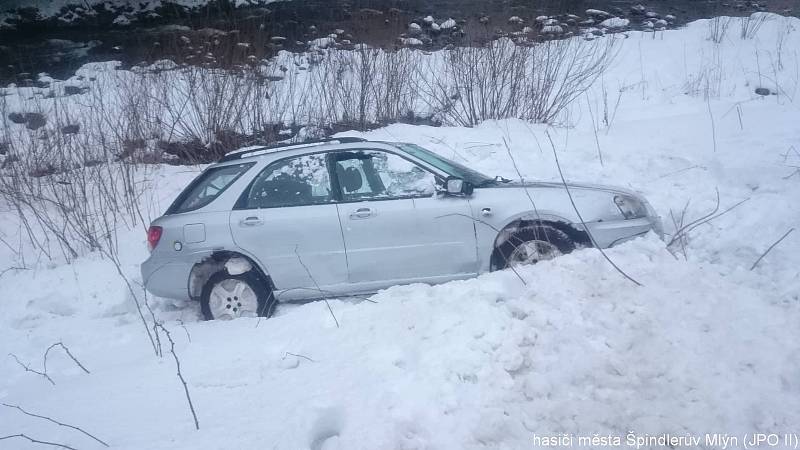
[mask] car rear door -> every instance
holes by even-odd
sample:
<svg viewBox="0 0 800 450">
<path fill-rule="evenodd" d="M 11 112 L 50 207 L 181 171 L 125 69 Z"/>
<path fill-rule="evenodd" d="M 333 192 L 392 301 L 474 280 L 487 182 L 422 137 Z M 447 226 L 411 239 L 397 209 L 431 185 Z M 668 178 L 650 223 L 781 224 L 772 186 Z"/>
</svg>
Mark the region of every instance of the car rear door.
<svg viewBox="0 0 800 450">
<path fill-rule="evenodd" d="M 435 282 L 474 276 L 477 272 L 477 262 L 474 227 L 467 199 L 437 195 L 435 188 L 436 177 L 432 172 L 397 154 L 378 150 L 334 152 L 329 162 L 334 168 L 334 187 L 340 194 L 338 210 L 347 253 L 349 281 L 367 288 L 376 288 L 404 282 Z"/>
<path fill-rule="evenodd" d="M 277 290 L 283 291 L 281 300 L 318 296 L 342 289 L 348 279 L 345 250 L 325 154 L 311 154 L 286 158 L 269 164 L 246 189 L 231 213 L 229 223 L 233 238 L 237 245 L 256 258 L 264 265 Z"/>
</svg>

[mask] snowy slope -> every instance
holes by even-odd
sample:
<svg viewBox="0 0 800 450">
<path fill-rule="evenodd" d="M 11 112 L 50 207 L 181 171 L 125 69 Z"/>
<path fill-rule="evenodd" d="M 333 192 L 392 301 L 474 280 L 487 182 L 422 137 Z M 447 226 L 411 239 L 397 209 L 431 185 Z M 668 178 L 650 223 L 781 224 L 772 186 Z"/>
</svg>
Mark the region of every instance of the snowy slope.
<svg viewBox="0 0 800 450">
<path fill-rule="evenodd" d="M 597 251 L 589 249 L 521 270 L 525 285 L 510 271 L 434 287 L 421 285 L 394 287 L 373 296 L 374 304 L 353 299 L 330 301 L 341 327 L 337 328 L 324 303 L 282 307 L 268 321 L 200 322 L 198 305 L 153 299 L 154 311 L 172 333 L 201 427 L 196 432 L 170 355 L 155 357 L 125 287 L 111 265 L 92 254 L 71 265 L 37 264 L 30 270 L 11 270 L 0 275 L 0 357 L 11 353 L 40 372 L 46 347 L 62 340 L 91 373 L 84 373 L 61 352 L 50 353 L 46 369 L 55 384 L 22 369 L 12 357 L 0 358 L 0 401 L 82 427 L 117 448 L 440 449 L 531 448 L 533 435 L 651 434 L 700 435 L 707 433 L 799 432 L 800 402 L 800 229 L 791 234 L 751 271 L 752 263 L 789 228 L 800 228 L 797 200 L 800 196 L 800 111 L 796 103 L 798 20 L 779 19 L 764 25 L 755 40 L 741 40 L 734 33 L 719 47 L 708 41 L 708 21 L 660 34 L 630 33 L 614 65 L 593 92 L 575 103 L 563 127 L 549 127 L 512 120 L 486 122 L 474 128 L 394 125 L 367 133 L 343 134 L 414 142 L 490 174 L 518 178 L 502 140 L 506 138 L 524 178 L 557 179 L 549 132 L 567 179 L 631 186 L 645 194 L 673 232 L 669 215 L 686 207 L 688 222 L 712 210 L 718 188 L 722 210 L 741 201 L 745 203 L 691 233 L 685 251 L 673 256 L 653 234 L 609 251 L 610 258 L 644 286 L 636 287 L 613 270 Z M 0 406 L 0 436 L 19 433 L 84 449 L 103 447 L 80 433 Z M 198 169 L 162 167 L 147 175 L 162 210 Z M 122 268 L 134 279 L 146 254 L 144 234 L 139 228 L 123 234 Z M 0 229 L 9 243 L 21 239 L 12 214 L 0 213 Z M 603 85 L 612 110 L 619 100 L 611 127 L 601 126 Z M 705 87 L 720 91 L 707 99 L 688 81 L 723 75 Z M 784 69 L 778 71 L 776 41 L 784 32 Z M 17 439 L 0 442 L 0 448 L 39 448 Z M 781 95 L 763 97 L 753 94 L 755 87 L 767 87 Z M 8 249 L 1 248 L 4 263 L 11 260 Z"/>
</svg>

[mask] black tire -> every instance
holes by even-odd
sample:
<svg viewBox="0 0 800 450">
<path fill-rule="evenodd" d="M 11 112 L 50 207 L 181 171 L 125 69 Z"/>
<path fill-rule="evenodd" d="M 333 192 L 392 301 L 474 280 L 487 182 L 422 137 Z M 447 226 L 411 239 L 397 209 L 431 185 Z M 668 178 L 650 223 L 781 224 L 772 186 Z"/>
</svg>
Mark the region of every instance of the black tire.
<svg viewBox="0 0 800 450">
<path fill-rule="evenodd" d="M 224 269 L 212 275 L 203 287 L 200 300 L 202 314 L 206 320 L 214 320 L 215 318 L 210 307 L 210 299 L 212 290 L 215 285 L 228 279 L 232 279 L 244 282 L 250 287 L 256 295 L 257 299 L 257 315 L 261 317 L 269 317 L 273 314 L 277 301 L 269 284 L 253 270 L 248 271 L 237 275 L 231 275 Z"/>
<path fill-rule="evenodd" d="M 534 241 L 543 241 L 548 242 L 556 247 L 561 254 L 566 254 L 572 252 L 576 247 L 575 242 L 563 231 L 550 225 L 539 225 L 531 227 L 527 227 L 519 230 L 513 234 L 502 244 L 497 249 L 497 258 L 495 266 L 499 269 L 509 268 L 512 254 L 517 247 L 527 242 Z"/>
</svg>

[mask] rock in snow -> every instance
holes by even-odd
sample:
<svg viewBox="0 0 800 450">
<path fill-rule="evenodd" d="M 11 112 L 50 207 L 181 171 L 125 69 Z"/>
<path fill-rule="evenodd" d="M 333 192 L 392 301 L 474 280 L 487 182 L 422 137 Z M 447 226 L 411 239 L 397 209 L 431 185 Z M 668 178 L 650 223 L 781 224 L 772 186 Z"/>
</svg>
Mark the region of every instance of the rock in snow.
<svg viewBox="0 0 800 450">
<path fill-rule="evenodd" d="M 451 18 L 447 20 L 440 24 L 440 28 L 443 29 L 451 29 L 455 27 L 456 25 L 456 21 Z"/>
<path fill-rule="evenodd" d="M 600 26 L 613 29 L 619 29 L 627 27 L 629 25 L 630 21 L 627 19 L 617 17 L 613 17 L 605 20 L 600 23 Z"/>
<path fill-rule="evenodd" d="M 588 9 L 585 11 L 586 15 L 601 18 L 608 17 L 613 16 L 609 13 L 605 11 L 596 9 Z"/>
</svg>

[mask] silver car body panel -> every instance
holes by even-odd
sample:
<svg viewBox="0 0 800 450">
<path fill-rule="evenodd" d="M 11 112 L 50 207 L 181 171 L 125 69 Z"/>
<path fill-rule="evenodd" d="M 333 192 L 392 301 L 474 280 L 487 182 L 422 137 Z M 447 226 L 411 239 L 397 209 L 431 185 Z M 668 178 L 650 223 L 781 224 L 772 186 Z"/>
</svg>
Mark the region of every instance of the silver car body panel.
<svg viewBox="0 0 800 450">
<path fill-rule="evenodd" d="M 509 225 L 521 220 L 559 222 L 579 232 L 589 232 L 597 246 L 605 248 L 653 230 L 662 233 L 660 220 L 645 199 L 628 189 L 606 186 L 569 183 L 569 193 L 561 183 L 499 183 L 495 186 L 475 189 L 472 195 L 464 197 L 435 194 L 429 197 L 356 201 L 339 201 L 334 203 L 258 209 L 235 209 L 234 205 L 253 179 L 272 163 L 290 157 L 347 150 L 376 150 L 398 155 L 443 179 L 449 175 L 389 143 L 368 141 L 259 151 L 253 148 L 259 155 L 215 164 L 208 168 L 254 162 L 252 166 L 208 205 L 193 211 L 162 216 L 151 224 L 163 228 L 159 243 L 141 267 L 143 281 L 149 292 L 161 297 L 190 299 L 189 279 L 194 266 L 219 251 L 239 253 L 251 259 L 272 282 L 277 298 L 282 301 L 368 293 L 393 285 L 420 282 L 431 284 L 472 277 L 490 270 L 493 251 Z M 614 195 L 625 195 L 636 199 L 647 207 L 647 217 L 625 219 L 614 202 Z M 569 194 L 582 216 L 575 213 Z"/>
</svg>

